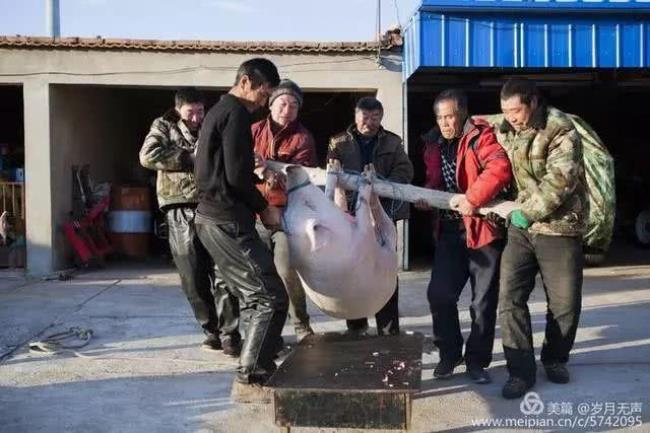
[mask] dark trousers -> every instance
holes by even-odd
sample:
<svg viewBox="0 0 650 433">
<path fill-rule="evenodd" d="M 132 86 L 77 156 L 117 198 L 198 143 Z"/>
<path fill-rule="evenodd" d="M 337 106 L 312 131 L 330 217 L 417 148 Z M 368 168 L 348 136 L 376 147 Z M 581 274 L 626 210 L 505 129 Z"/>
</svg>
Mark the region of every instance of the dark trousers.
<svg viewBox="0 0 650 433">
<path fill-rule="evenodd" d="M 375 317 L 378 335 L 398 335 L 400 331 L 399 320 L 398 301 L 399 283 L 397 283 L 394 293 L 385 305 L 376 313 Z M 368 327 L 368 318 L 360 318 L 362 319 L 347 320 L 346 322 L 348 330 L 353 331 L 365 331 Z"/>
<path fill-rule="evenodd" d="M 267 247 L 272 251 L 277 272 L 282 280 L 287 292 L 289 299 L 289 314 L 292 323 L 296 329 L 309 329 L 310 325 L 310 319 L 307 311 L 306 296 L 302 283 L 295 269 L 290 266 L 289 257 L 289 246 L 286 233 L 280 230 L 271 231 L 264 226 L 259 220 L 256 224 L 256 229 L 260 237 Z"/>
<path fill-rule="evenodd" d="M 531 320 L 527 303 L 534 286 L 537 273 L 541 274 L 547 302 L 545 338 L 541 353 L 542 364 L 566 363 L 575 339 L 581 308 L 581 302 L 583 259 L 581 241 L 580 237 L 553 236 L 534 234 L 511 226 L 508 231 L 508 241 L 502 257 L 500 286 L 499 311 L 504 349 L 508 369 L 511 376 L 522 378 L 531 384 L 535 382 L 536 369 L 532 339 Z"/>
<path fill-rule="evenodd" d="M 378 335 L 397 335 L 400 333 L 398 300 L 399 298 L 399 280 L 397 278 L 395 290 L 388 302 L 375 314 L 375 318 Z M 354 332 L 365 331 L 368 327 L 368 318 L 362 318 L 360 319 L 346 320 L 347 329 Z M 396 220 L 392 222 L 396 225 Z"/>
<path fill-rule="evenodd" d="M 237 375 L 238 380 L 245 383 L 264 383 L 276 369 L 273 359 L 287 314 L 288 300 L 284 286 L 275 269 L 272 254 L 259 237 L 253 221 L 234 222 L 223 224 L 218 224 L 198 214 L 196 225 L 199 237 L 217 265 L 230 289 L 239 297 L 242 305 L 242 314 L 247 323 L 246 337 L 242 348 Z"/>
<path fill-rule="evenodd" d="M 229 292 L 218 268 L 216 268 L 208 252 L 201 243 L 197 235 L 194 222 L 195 212 L 194 207 L 173 207 L 166 211 L 166 217 L 169 230 L 169 245 L 172 256 L 181 278 L 181 287 L 190 304 L 196 319 L 206 334 L 218 336 L 221 340 L 230 339 L 238 342 L 240 338 L 238 329 L 239 325 L 239 308 L 238 299 Z"/>
<path fill-rule="evenodd" d="M 457 304 L 462 290 L 469 278 L 472 293 L 470 309 L 471 329 L 465 348 L 465 361 L 468 367 L 487 367 L 491 362 L 494 339 L 499 285 L 499 264 L 504 242 L 501 238 L 477 249 L 471 249 L 466 247 L 466 236 L 460 220 L 442 220 L 427 293 L 432 316 L 434 344 L 438 347 L 440 359 L 454 361 L 462 358 L 463 339 L 460 326 Z"/>
</svg>

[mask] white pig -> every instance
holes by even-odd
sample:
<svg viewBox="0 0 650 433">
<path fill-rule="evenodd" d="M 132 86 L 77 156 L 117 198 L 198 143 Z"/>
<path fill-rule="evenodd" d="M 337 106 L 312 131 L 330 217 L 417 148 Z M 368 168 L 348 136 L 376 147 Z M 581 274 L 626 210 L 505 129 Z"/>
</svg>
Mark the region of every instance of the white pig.
<svg viewBox="0 0 650 433">
<path fill-rule="evenodd" d="M 385 305 L 395 290 L 397 277 L 396 232 L 394 224 L 385 213 L 372 189 L 368 173 L 359 191 L 355 218 L 348 215 L 327 198 L 322 190 L 310 183 L 307 173 L 299 166 L 287 167 L 287 180 L 288 202 L 283 219 L 283 226 L 288 238 L 291 264 L 298 272 L 308 296 L 324 312 L 337 318 L 354 319 L 372 316 Z"/>
</svg>

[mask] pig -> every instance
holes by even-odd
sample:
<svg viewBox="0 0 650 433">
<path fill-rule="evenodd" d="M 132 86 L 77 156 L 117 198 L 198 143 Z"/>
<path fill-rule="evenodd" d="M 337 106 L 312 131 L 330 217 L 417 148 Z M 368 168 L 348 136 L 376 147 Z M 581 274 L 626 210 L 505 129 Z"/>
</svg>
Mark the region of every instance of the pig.
<svg viewBox="0 0 650 433">
<path fill-rule="evenodd" d="M 356 217 L 350 216 L 332 202 L 321 189 L 312 184 L 306 171 L 299 166 L 286 167 L 288 202 L 283 218 L 283 226 L 288 238 L 291 266 L 295 268 L 310 299 L 324 312 L 334 317 L 346 319 L 356 319 L 373 315 L 385 305 L 395 290 L 397 277 L 396 228 L 382 207 L 376 194 L 372 192 L 372 172 L 366 172 L 360 185 L 356 207 Z"/>
</svg>

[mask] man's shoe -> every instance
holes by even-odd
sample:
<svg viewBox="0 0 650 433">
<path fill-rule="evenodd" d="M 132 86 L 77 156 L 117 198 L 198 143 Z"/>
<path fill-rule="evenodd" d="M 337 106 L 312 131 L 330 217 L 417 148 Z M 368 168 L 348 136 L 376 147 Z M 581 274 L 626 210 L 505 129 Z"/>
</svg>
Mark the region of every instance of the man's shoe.
<svg viewBox="0 0 650 433">
<path fill-rule="evenodd" d="M 377 331 L 377 335 L 380 336 L 388 335 L 391 336 L 399 336 L 400 334 L 400 330 L 398 329 L 391 329 L 385 332 L 385 331 L 380 328 L 378 328 Z"/>
<path fill-rule="evenodd" d="M 242 403 L 265 404 L 271 403 L 272 397 L 272 393 L 270 388 L 266 387 L 259 383 L 244 383 L 234 379 L 231 394 L 231 398 L 233 402 Z"/>
<path fill-rule="evenodd" d="M 239 357 L 241 352 L 241 343 L 238 341 L 233 341 L 233 339 L 227 338 L 221 341 L 223 353 L 225 355 L 235 358 Z"/>
<path fill-rule="evenodd" d="M 284 344 L 284 340 L 280 335 L 273 343 L 273 349 L 271 358 L 275 361 L 279 359 L 283 356 L 287 357 L 286 356 L 290 350 L 290 346 Z"/>
<path fill-rule="evenodd" d="M 555 364 L 544 365 L 544 367 L 548 380 L 554 383 L 561 384 L 567 384 L 570 380 L 570 376 L 568 370 L 564 364 L 554 363 Z"/>
<path fill-rule="evenodd" d="M 476 384 L 488 384 L 492 382 L 491 378 L 488 372 L 484 368 L 480 367 L 468 367 L 467 372 L 468 377 Z"/>
<path fill-rule="evenodd" d="M 209 334 L 206 339 L 205 339 L 201 345 L 201 349 L 203 350 L 210 351 L 218 351 L 222 350 L 222 344 L 218 336 L 217 336 L 213 334 Z"/>
<path fill-rule="evenodd" d="M 532 388 L 533 384 L 530 384 L 523 379 L 522 378 L 510 376 L 505 384 L 502 389 L 502 396 L 507 399 L 515 399 L 523 397 L 526 393 L 526 392 Z"/>
<path fill-rule="evenodd" d="M 463 357 L 455 360 L 442 359 L 435 368 L 433 374 L 435 378 L 440 379 L 447 379 L 451 377 L 455 368 L 463 363 Z"/>
<path fill-rule="evenodd" d="M 295 327 L 295 331 L 297 342 L 299 343 L 304 339 L 309 336 L 314 335 L 314 332 L 312 328 L 307 324 L 308 325 L 298 325 Z"/>
<path fill-rule="evenodd" d="M 369 335 L 369 328 L 370 327 L 366 326 L 365 327 L 355 328 L 348 328 L 345 332 L 346 335 L 358 337 L 364 337 Z"/>
</svg>

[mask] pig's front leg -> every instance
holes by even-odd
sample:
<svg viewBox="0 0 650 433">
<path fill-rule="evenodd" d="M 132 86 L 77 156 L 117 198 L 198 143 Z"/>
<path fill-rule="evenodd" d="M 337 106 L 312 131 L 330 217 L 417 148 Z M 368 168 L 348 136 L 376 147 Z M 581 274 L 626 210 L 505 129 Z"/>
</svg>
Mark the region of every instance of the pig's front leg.
<svg viewBox="0 0 650 433">
<path fill-rule="evenodd" d="M 360 179 L 360 185 L 358 189 L 357 199 L 355 208 L 357 229 L 363 231 L 372 231 L 374 226 L 371 206 L 372 186 L 371 182 L 372 174 L 365 170 Z"/>
<path fill-rule="evenodd" d="M 338 183 L 338 175 L 342 170 L 340 161 L 336 159 L 329 159 L 327 166 L 326 177 L 325 190 L 325 194 L 327 198 L 333 201 L 335 200 L 335 191 L 337 187 Z"/>
</svg>

